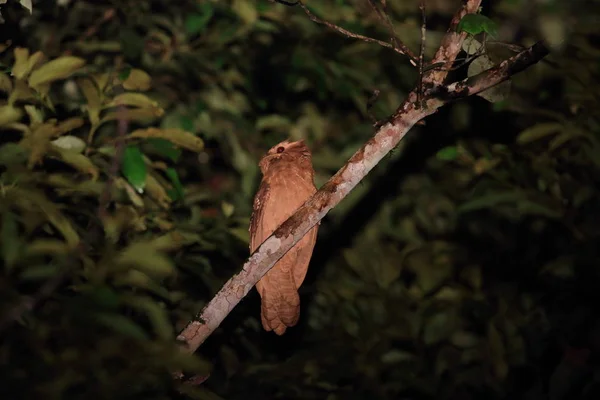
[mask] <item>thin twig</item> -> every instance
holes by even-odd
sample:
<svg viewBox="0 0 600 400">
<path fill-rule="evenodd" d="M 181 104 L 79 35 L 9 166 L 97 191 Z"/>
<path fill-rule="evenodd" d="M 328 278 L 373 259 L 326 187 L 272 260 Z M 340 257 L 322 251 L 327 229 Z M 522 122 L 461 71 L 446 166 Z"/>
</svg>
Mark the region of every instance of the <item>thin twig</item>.
<svg viewBox="0 0 600 400">
<path fill-rule="evenodd" d="M 401 48 L 397 48 L 393 45 L 387 42 L 362 35 L 352 32 L 334 24 L 321 19 L 315 15 L 299 0 L 296 4 L 300 6 L 304 11 L 311 21 L 325 26 L 345 36 L 361 40 L 370 43 L 375 43 L 383 47 L 389 48 L 393 50 L 397 53 L 408 57 L 411 63 L 416 66 L 417 62 L 416 58 L 409 49 L 407 53 Z"/>
<path fill-rule="evenodd" d="M 379 18 L 389 31 L 390 32 L 392 44 L 395 51 L 401 50 L 401 52 L 409 57 L 409 60 L 413 66 L 416 66 L 415 56 L 407 46 L 403 42 L 398 39 L 395 29 L 392 22 L 387 13 L 386 3 L 382 1 L 383 9 L 377 4 L 376 0 L 367 0 Z"/>
</svg>

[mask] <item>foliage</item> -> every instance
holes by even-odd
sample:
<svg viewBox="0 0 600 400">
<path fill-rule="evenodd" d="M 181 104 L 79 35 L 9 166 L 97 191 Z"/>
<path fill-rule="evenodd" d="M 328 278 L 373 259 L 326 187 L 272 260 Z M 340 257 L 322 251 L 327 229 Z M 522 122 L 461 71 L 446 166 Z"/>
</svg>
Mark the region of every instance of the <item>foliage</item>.
<svg viewBox="0 0 600 400">
<path fill-rule="evenodd" d="M 598 357 L 597 287 L 600 156 L 598 109 L 598 49 L 593 43 L 591 9 L 548 7 L 538 14 L 541 22 L 569 12 L 578 19 L 559 54 L 513 80 L 509 99 L 491 104 L 475 99 L 453 105 L 428 120 L 324 221 L 302 296 L 302 321 L 279 339 L 260 330 L 258 296 L 254 294 L 240 304 L 194 358 L 179 354 L 173 342 L 178 330 L 195 315 L 247 257 L 248 221 L 259 172 L 255 162 L 269 146 L 287 137 L 306 139 L 312 149 L 319 187 L 373 132 L 365 107 L 374 89 L 382 91 L 373 109 L 377 117 L 388 116 L 418 79 L 415 69 L 387 49 L 345 38 L 311 22 L 299 9 L 265 1 L 199 1 L 125 0 L 117 2 L 34 2 L 32 14 L 13 1 L 2 9 L 8 39 L 0 56 L 0 108 L 1 316 L 19 315 L 17 321 L 3 325 L 0 358 L 3 391 L 25 398 L 248 398 L 395 398 L 451 399 L 523 397 L 584 398 L 599 388 L 586 352 Z M 316 14 L 348 29 L 385 39 L 389 34 L 362 1 L 307 2 Z M 499 25 L 498 36 L 505 42 L 527 42 L 548 30 L 525 24 L 522 1 L 505 1 L 484 12 Z M 418 49 L 420 34 L 417 2 L 387 2 L 398 36 L 412 49 Z M 426 55 L 430 57 L 458 2 L 430 1 Z M 169 374 L 177 369 L 209 378 L 201 385 L 179 387 Z M 495 52 L 512 54 L 510 47 L 486 43 L 486 56 L 495 61 Z M 470 76 L 469 66 L 455 72 Z"/>
</svg>

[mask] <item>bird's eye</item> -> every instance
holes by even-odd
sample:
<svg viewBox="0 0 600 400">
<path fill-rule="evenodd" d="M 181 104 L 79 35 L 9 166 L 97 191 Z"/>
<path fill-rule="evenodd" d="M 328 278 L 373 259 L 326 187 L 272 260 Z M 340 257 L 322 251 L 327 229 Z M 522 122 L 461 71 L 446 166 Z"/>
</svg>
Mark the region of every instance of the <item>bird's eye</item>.
<svg viewBox="0 0 600 400">
<path fill-rule="evenodd" d="M 285 148 L 282 146 L 281 146 L 277 148 L 277 153 L 281 153 L 284 152 Z"/>
</svg>

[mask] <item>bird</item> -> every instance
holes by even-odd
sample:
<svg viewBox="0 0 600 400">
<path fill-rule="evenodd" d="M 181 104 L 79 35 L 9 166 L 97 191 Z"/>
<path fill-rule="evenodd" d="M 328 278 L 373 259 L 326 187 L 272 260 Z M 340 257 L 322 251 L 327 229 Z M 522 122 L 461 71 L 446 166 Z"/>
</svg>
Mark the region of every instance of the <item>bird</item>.
<svg viewBox="0 0 600 400">
<path fill-rule="evenodd" d="M 271 148 L 259 162 L 262 178 L 257 192 L 254 198 L 250 227 L 250 252 L 253 253 L 269 236 L 316 192 L 311 152 L 303 140 L 295 141 L 285 140 Z M 272 331 L 279 335 L 283 335 L 287 328 L 297 325 L 300 314 L 300 301 L 298 290 L 305 278 L 317 237 L 318 224 L 307 232 L 304 237 L 283 256 L 256 284 L 256 288 L 261 298 L 261 320 L 263 328 L 267 331 Z"/>
</svg>

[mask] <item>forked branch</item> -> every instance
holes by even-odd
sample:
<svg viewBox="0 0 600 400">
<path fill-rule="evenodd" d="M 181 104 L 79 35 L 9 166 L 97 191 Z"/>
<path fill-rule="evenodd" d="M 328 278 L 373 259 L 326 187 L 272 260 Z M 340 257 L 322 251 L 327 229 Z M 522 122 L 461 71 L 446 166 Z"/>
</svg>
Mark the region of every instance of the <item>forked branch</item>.
<svg viewBox="0 0 600 400">
<path fill-rule="evenodd" d="M 244 265 L 241 272 L 232 277 L 206 306 L 196 320 L 190 322 L 178 337 L 185 351 L 194 352 L 210 335 L 264 274 L 294 245 L 353 189 L 400 141 L 413 126 L 422 119 L 434 113 L 441 107 L 450 102 L 473 95 L 498 84 L 538 62 L 549 53 L 543 42 L 539 42 L 495 67 L 462 81 L 444 85 L 446 72 L 430 70 L 424 74 L 425 89 L 421 100 L 422 106 L 417 102 L 419 90 L 417 86 L 386 123 L 379 127 L 376 132 L 322 188 L 286 221 L 252 254 Z M 461 8 L 453 18 L 452 23 L 437 52 L 433 63 L 441 62 L 450 66 L 454 61 L 466 36 L 455 32 L 456 25 L 465 14 L 474 12 L 479 6 L 481 0 L 466 0 Z"/>
</svg>

